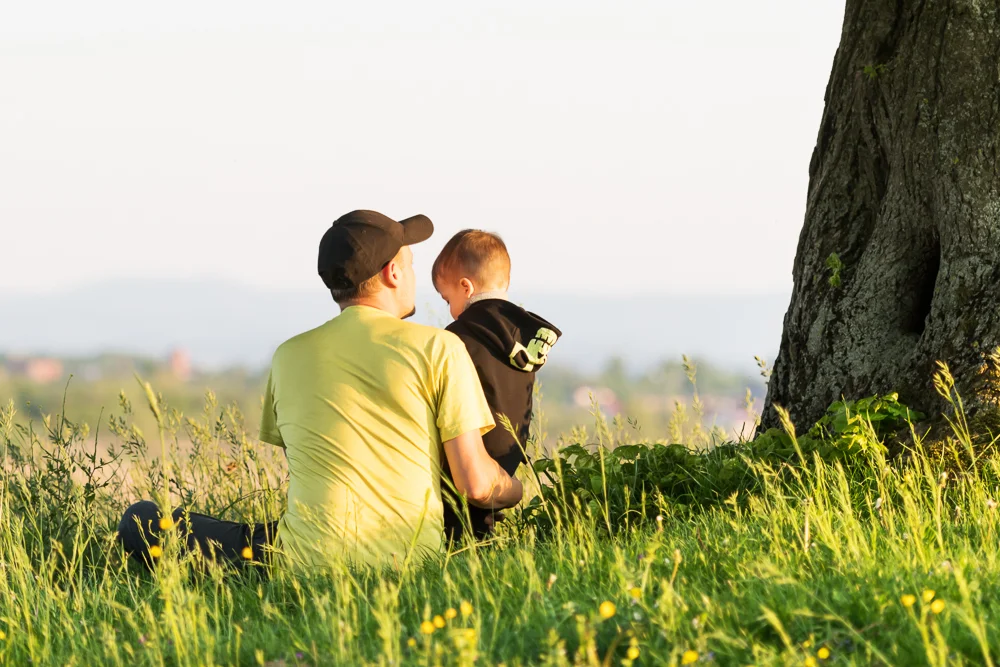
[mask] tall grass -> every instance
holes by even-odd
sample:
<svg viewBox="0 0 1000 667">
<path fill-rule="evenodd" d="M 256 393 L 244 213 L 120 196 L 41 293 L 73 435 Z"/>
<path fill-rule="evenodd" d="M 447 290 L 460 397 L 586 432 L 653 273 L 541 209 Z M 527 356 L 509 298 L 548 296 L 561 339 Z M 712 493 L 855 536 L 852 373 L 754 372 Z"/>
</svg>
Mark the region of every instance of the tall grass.
<svg viewBox="0 0 1000 667">
<path fill-rule="evenodd" d="M 610 427 L 596 409 L 595 441 L 574 442 L 601 464 L 591 503 L 568 488 L 578 457 L 554 455 L 540 476 L 524 472 L 544 494 L 530 514 L 514 512 L 488 545 L 467 544 L 434 559 L 397 570 L 354 570 L 333 562 L 327 571 L 301 575 L 251 565 L 238 571 L 208 564 L 181 549 L 179 536 L 170 536 L 154 574 L 124 561 L 113 538 L 116 521 L 129 501 L 151 496 L 231 519 L 258 521 L 276 518 L 282 510 L 284 459 L 249 435 L 237 406 L 220 407 L 209 393 L 203 414 L 185 417 L 151 391 L 145 408 L 158 413 L 162 430 L 150 448 L 125 396 L 104 425 L 116 444 L 105 449 L 92 429 L 55 414 L 36 424 L 23 423 L 12 403 L 0 412 L 0 660 L 3 664 L 118 665 L 456 665 L 889 664 L 898 665 L 993 664 L 992 648 L 1000 645 L 998 578 L 1000 574 L 1000 463 L 968 435 L 961 405 L 946 374 L 939 374 L 940 389 L 955 401 L 953 444 L 965 457 L 934 454 L 914 428 L 904 458 L 887 461 L 882 434 L 870 417 L 853 421 L 865 466 L 827 457 L 803 444 L 790 423 L 785 426 L 796 456 L 781 463 L 753 460 L 750 450 L 736 450 L 754 475 L 755 484 L 718 502 L 684 503 L 657 478 L 641 486 L 643 515 L 614 506 L 622 466 L 644 455 L 622 447 L 663 448 L 630 442 L 637 429 Z M 683 432 L 707 439 L 711 430 L 687 424 Z"/>
</svg>

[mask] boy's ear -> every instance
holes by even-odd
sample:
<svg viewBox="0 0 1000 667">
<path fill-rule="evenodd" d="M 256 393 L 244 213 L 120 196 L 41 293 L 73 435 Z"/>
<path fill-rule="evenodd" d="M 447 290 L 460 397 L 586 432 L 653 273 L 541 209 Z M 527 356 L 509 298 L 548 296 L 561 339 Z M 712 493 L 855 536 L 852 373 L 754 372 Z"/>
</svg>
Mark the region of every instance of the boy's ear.
<svg viewBox="0 0 1000 667">
<path fill-rule="evenodd" d="M 459 284 L 463 292 L 466 297 L 470 297 L 474 295 L 476 290 L 474 284 L 467 278 L 462 278 Z"/>
</svg>

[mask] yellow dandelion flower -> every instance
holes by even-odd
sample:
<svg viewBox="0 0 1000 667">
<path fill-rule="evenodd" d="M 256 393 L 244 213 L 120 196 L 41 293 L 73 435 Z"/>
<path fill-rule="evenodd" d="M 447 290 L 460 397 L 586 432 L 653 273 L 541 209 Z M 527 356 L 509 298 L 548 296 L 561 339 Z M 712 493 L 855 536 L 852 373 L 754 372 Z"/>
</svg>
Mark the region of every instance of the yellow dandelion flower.
<svg viewBox="0 0 1000 667">
<path fill-rule="evenodd" d="M 805 667 L 817 667 L 818 663 L 815 657 L 811 656 L 807 656 L 804 662 Z"/>
<path fill-rule="evenodd" d="M 913 606 L 916 601 L 916 597 L 911 594 L 904 594 L 901 598 L 901 603 L 904 607 L 909 608 Z"/>
<path fill-rule="evenodd" d="M 159 559 L 162 555 L 162 548 L 158 545 L 153 545 L 149 547 L 149 555 L 154 559 Z"/>
<path fill-rule="evenodd" d="M 810 638 L 806 640 L 801 643 L 802 648 L 807 649 L 811 648 L 813 644 L 813 639 L 811 636 Z"/>
<path fill-rule="evenodd" d="M 475 628 L 469 628 L 465 630 L 465 637 L 468 642 L 473 643 L 476 641 L 477 635 Z"/>
<path fill-rule="evenodd" d="M 417 646 L 417 642 L 415 638 L 412 637 L 408 639 L 407 643 L 408 647 L 413 648 Z"/>
<path fill-rule="evenodd" d="M 821 647 L 817 652 L 817 656 L 822 660 L 827 660 L 831 654 L 830 650 L 826 647 Z"/>
<path fill-rule="evenodd" d="M 172 529 L 175 524 L 171 517 L 162 517 L 159 521 L 159 526 L 160 530 L 164 531 L 168 531 Z"/>
<path fill-rule="evenodd" d="M 445 627 L 446 623 L 443 617 L 439 615 L 435 615 L 432 621 L 434 627 L 440 629 Z"/>
<path fill-rule="evenodd" d="M 468 601 L 462 601 L 459 608 L 464 618 L 472 614 L 473 610 L 473 606 Z"/>
<path fill-rule="evenodd" d="M 931 602 L 934 598 L 936 593 L 933 590 L 927 589 L 922 592 L 922 601 L 926 604 Z"/>
<path fill-rule="evenodd" d="M 629 592 L 632 598 L 637 600 L 641 598 L 642 594 L 642 590 L 637 587 L 632 587 Z"/>
<path fill-rule="evenodd" d="M 640 653 L 639 649 L 635 646 L 631 646 L 627 651 L 626 655 L 629 660 L 635 660 L 639 657 Z"/>
<path fill-rule="evenodd" d="M 603 601 L 599 607 L 599 613 L 601 617 L 605 619 L 609 619 L 615 615 L 616 611 L 616 607 L 614 603 L 610 601 Z"/>
<path fill-rule="evenodd" d="M 446 619 L 451 620 L 457 617 L 458 613 L 454 608 L 448 608 L 444 615 Z"/>
<path fill-rule="evenodd" d="M 941 599 L 936 599 L 931 605 L 931 611 L 935 614 L 940 614 L 944 610 L 945 606 L 945 602 Z"/>
<path fill-rule="evenodd" d="M 241 554 L 244 559 L 249 560 L 253 559 L 253 552 L 251 546 L 247 546 L 242 549 Z"/>
<path fill-rule="evenodd" d="M 5 632 L 2 630 L 0 630 L 0 641 L 2 641 L 6 640 L 7 636 Z"/>
<path fill-rule="evenodd" d="M 425 621 L 421 623 L 420 629 L 422 633 L 426 635 L 432 635 L 435 631 L 435 625 L 430 621 Z"/>
<path fill-rule="evenodd" d="M 696 663 L 699 659 L 699 655 L 696 651 L 692 650 L 688 650 L 683 653 L 681 660 L 681 665 L 688 665 Z"/>
</svg>

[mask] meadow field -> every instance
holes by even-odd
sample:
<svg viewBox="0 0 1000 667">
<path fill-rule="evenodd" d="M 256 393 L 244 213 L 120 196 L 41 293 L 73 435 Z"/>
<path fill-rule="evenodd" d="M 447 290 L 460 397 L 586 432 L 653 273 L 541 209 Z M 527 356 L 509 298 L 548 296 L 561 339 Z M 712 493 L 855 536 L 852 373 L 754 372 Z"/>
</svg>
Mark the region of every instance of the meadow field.
<svg viewBox="0 0 1000 667">
<path fill-rule="evenodd" d="M 680 442 L 658 441 L 626 416 L 608 423 L 596 405 L 591 423 L 559 438 L 557 449 L 526 443 L 534 465 L 521 471 L 529 492 L 488 543 L 465 543 L 424 563 L 409 558 L 380 573 L 331 563 L 329 570 L 304 576 L 251 560 L 236 568 L 211 565 L 181 550 L 181 537 L 169 529 L 154 574 L 123 560 L 113 536 L 125 505 L 143 497 L 227 518 L 257 521 L 279 517 L 283 501 L 284 459 L 270 447 L 261 447 L 238 405 L 222 405 L 210 394 L 202 411 L 184 415 L 145 384 L 142 405 L 112 396 L 99 425 L 73 422 L 67 408 L 31 419 L 11 400 L 0 415 L 0 663 L 12 665 L 843 665 L 991 665 L 1000 640 L 998 580 L 1000 576 L 1000 466 L 987 428 L 967 421 L 946 367 L 933 380 L 951 406 L 946 420 L 930 427 L 891 395 L 834 405 L 819 424 L 768 430 L 752 440 L 718 442 L 695 410 L 684 413 Z M 152 416 L 155 429 L 136 427 L 138 415 Z"/>
</svg>

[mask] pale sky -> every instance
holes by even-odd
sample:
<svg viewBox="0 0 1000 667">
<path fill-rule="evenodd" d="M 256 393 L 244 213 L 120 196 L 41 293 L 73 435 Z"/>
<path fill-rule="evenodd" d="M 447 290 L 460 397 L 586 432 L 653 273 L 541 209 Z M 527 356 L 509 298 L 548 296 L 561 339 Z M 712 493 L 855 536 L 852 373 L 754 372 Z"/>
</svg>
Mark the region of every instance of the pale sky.
<svg viewBox="0 0 1000 667">
<path fill-rule="evenodd" d="M 789 290 L 793 257 L 804 211 L 808 164 L 818 131 L 825 88 L 839 37 L 845 0 L 653 0 L 646 2 L 148 2 L 6 2 L 0 8 L 0 289 L 10 293 L 49 291 L 110 279 L 137 277 L 171 280 L 219 279 L 275 289 L 321 288 L 315 265 L 318 239 L 336 216 L 355 208 L 373 208 L 395 217 L 425 212 L 437 225 L 436 237 L 417 250 L 418 273 L 424 283 L 435 253 L 453 232 L 469 226 L 499 231 L 508 242 L 518 291 L 568 292 L 764 293 Z"/>
</svg>

